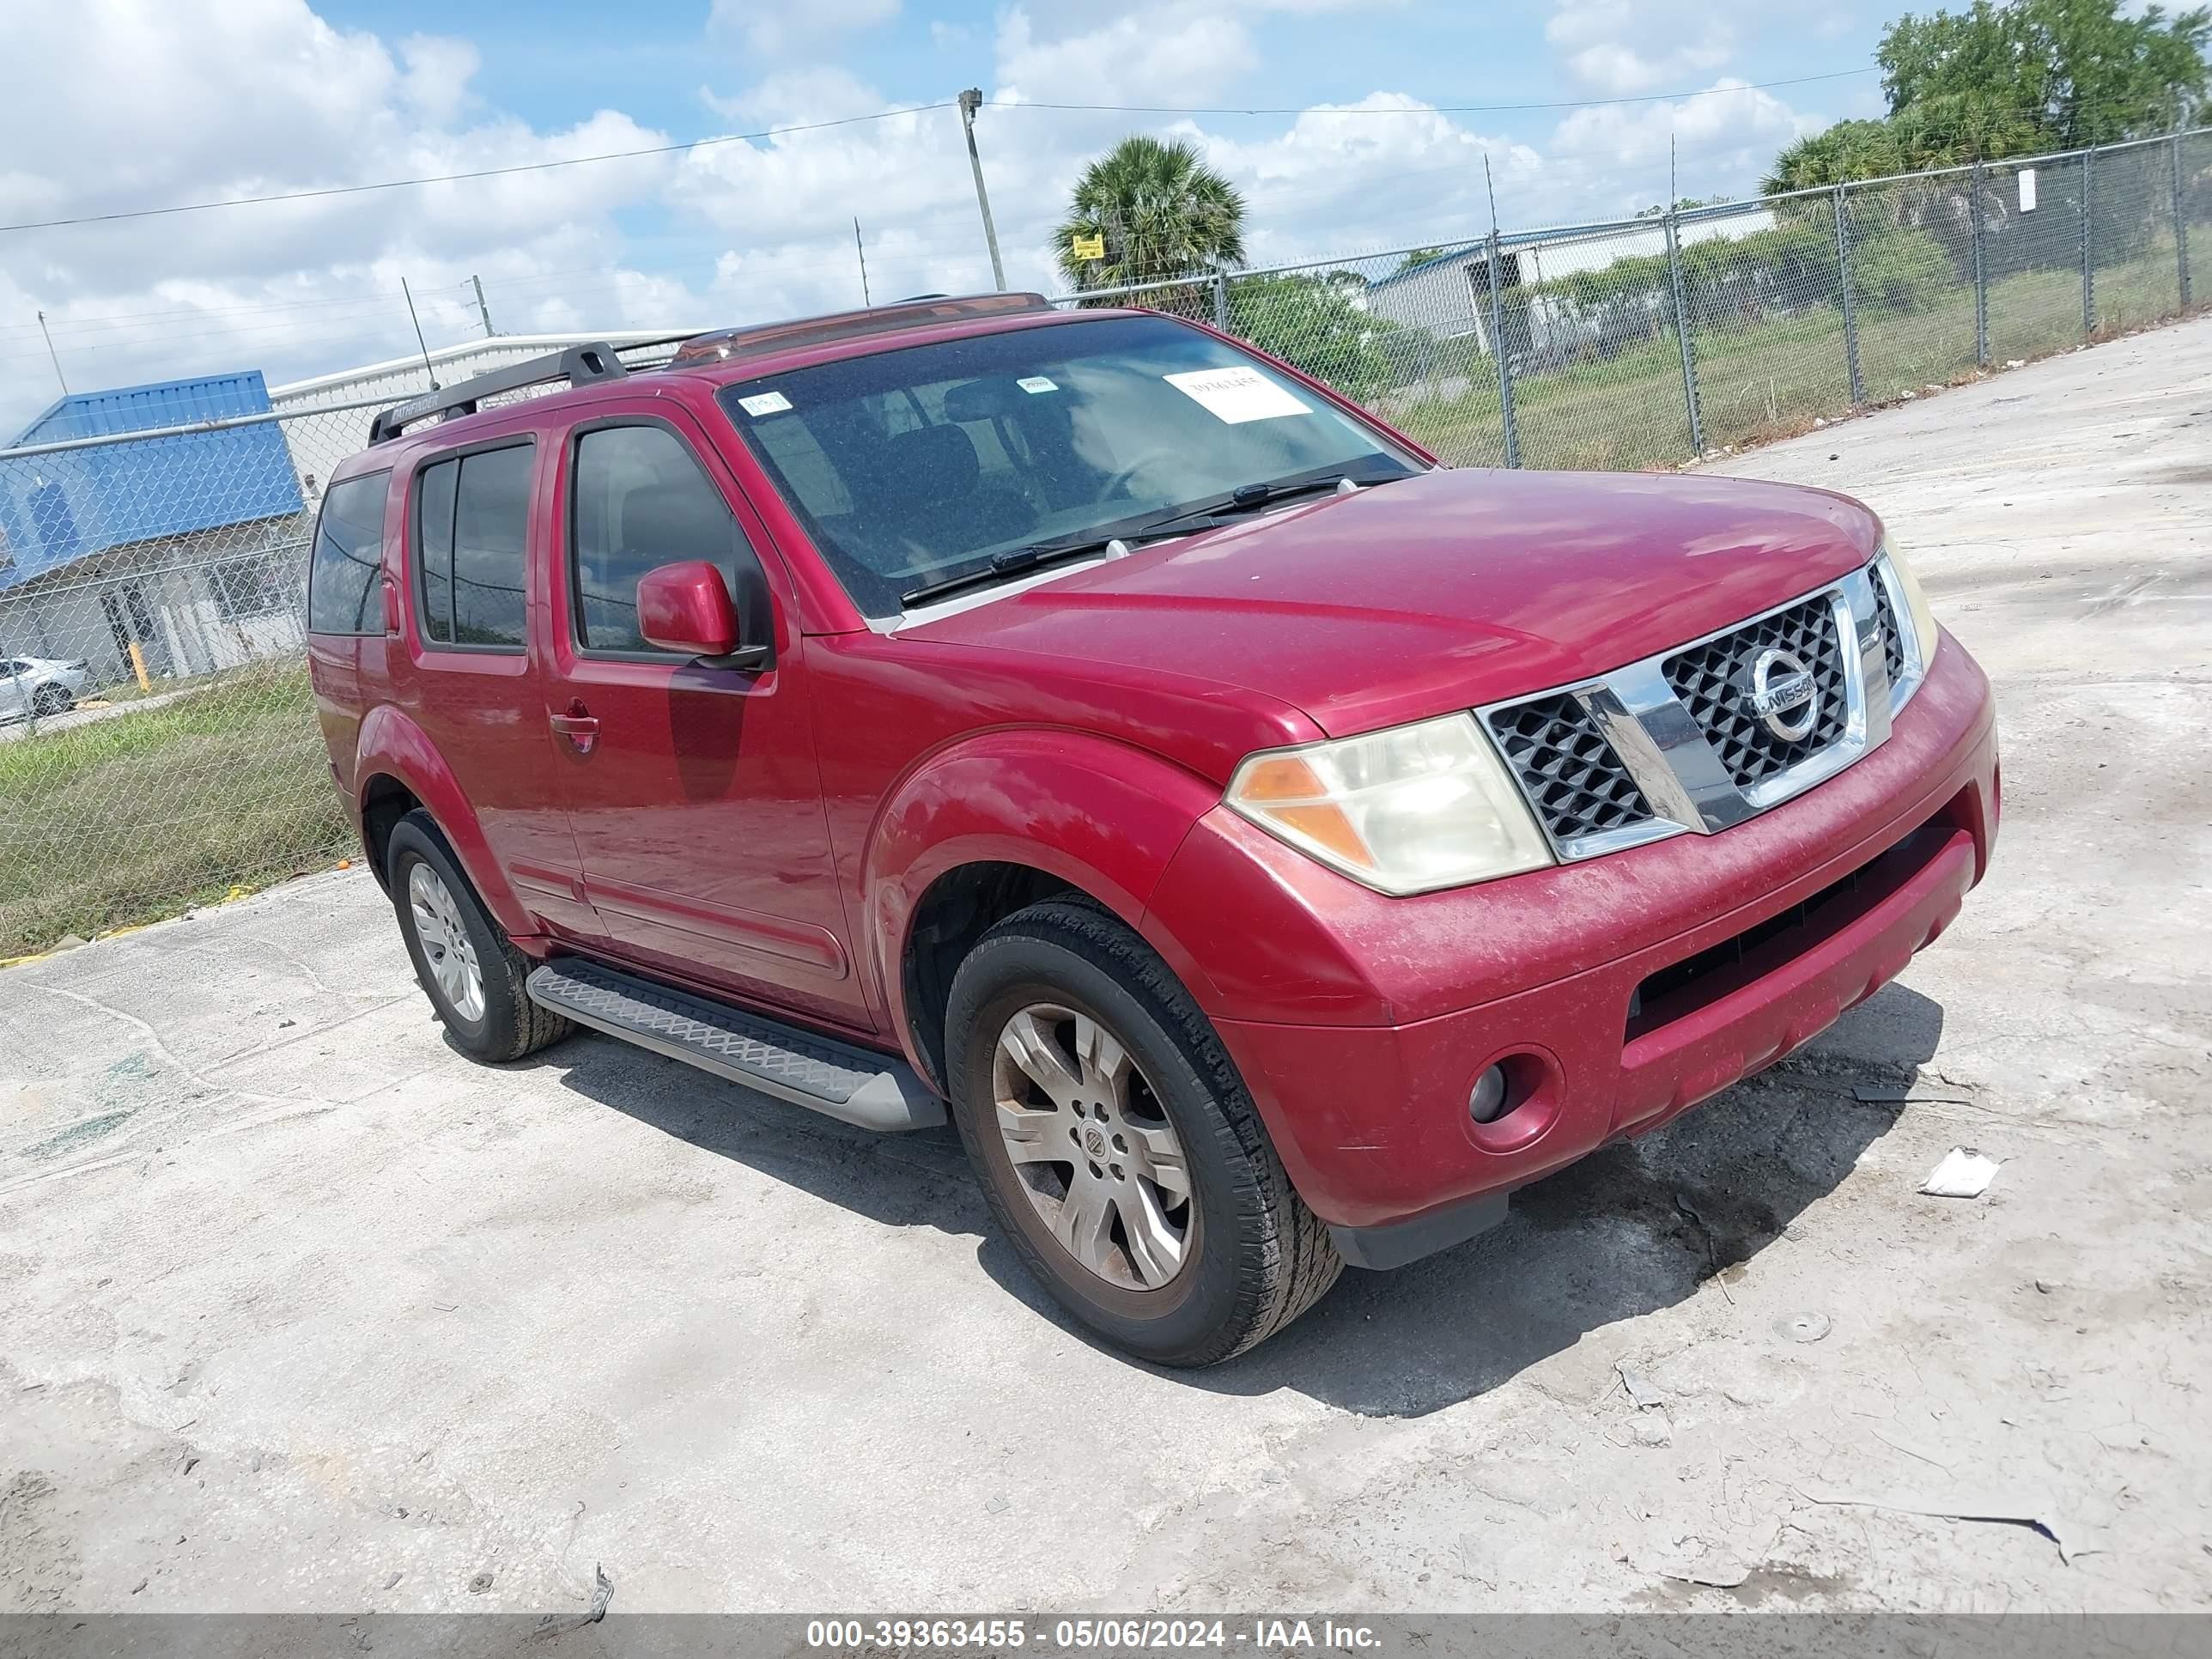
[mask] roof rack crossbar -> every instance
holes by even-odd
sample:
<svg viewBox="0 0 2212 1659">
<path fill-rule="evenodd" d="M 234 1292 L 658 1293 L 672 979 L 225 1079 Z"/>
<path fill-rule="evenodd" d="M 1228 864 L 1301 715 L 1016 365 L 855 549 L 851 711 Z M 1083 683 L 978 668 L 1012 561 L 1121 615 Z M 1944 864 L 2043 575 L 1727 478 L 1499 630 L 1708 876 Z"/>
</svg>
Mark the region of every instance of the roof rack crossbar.
<svg viewBox="0 0 2212 1659">
<path fill-rule="evenodd" d="M 629 372 L 612 345 L 604 341 L 580 344 L 477 375 L 450 387 L 441 388 L 381 411 L 373 418 L 369 441 L 373 445 L 397 437 L 407 426 L 429 417 L 474 414 L 484 398 L 534 386 L 559 381 L 571 386 L 624 378 Z M 623 349 L 667 342 L 637 342 Z"/>
</svg>

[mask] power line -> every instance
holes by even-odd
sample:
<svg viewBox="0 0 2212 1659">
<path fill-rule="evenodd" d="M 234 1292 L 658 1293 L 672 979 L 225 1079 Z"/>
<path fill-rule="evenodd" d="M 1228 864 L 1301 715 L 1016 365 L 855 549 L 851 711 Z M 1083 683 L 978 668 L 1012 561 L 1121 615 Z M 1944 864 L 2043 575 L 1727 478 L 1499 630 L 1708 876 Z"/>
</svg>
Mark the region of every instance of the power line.
<svg viewBox="0 0 2212 1659">
<path fill-rule="evenodd" d="M 718 135 L 680 143 L 435 175 L 320 188 L 50 220 L 0 225 L 0 233 L 62 228 L 181 214 L 224 208 L 332 198 L 546 171 L 608 161 L 690 152 L 706 148 L 845 126 L 951 107 L 951 100 L 845 118 L 771 128 L 747 133 Z"/>
<path fill-rule="evenodd" d="M 673 143 L 439 174 L 0 225 L 0 233 L 64 228 L 245 206 L 318 199 L 541 172 L 610 161 L 687 153 L 702 149 L 848 126 L 954 107 L 957 100 L 948 100 L 817 122 L 785 125 L 745 133 L 718 135 Z M 1375 115 L 1497 113 L 1668 101 L 1829 81 L 1876 72 L 1873 65 L 1811 76 L 1680 93 L 1543 102 L 1331 109 L 1328 113 Z M 986 107 L 1013 109 L 1206 115 L 1306 113 L 1311 106 L 1195 107 L 998 100 L 981 100 Z"/>
<path fill-rule="evenodd" d="M 1377 115 L 1509 113 L 1684 100 L 1690 99 L 1808 84 L 1877 73 L 1879 66 L 1869 66 L 1756 83 L 1743 83 L 1681 92 L 1577 100 L 1478 105 L 1429 105 L 1369 107 L 1328 106 L 1164 106 L 1017 100 L 986 100 L 986 106 L 1002 109 L 1188 115 Z"/>
</svg>

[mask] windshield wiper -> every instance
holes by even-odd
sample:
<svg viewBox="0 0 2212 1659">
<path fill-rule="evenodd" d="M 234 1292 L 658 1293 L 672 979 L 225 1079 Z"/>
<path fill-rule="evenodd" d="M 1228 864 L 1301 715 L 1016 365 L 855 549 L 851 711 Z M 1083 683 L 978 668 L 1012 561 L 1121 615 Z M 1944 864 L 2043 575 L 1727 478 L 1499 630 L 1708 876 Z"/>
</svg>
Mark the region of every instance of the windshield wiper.
<svg viewBox="0 0 2212 1659">
<path fill-rule="evenodd" d="M 1148 521 L 1146 532 L 1184 524 L 1192 520 L 1255 511 L 1262 507 L 1310 495 L 1337 492 L 1347 482 L 1362 488 L 1390 482 L 1411 474 L 1399 473 L 1372 479 L 1354 478 L 1348 473 L 1281 483 L 1257 483 L 1241 485 L 1226 495 L 1181 509 L 1166 517 Z"/>
<path fill-rule="evenodd" d="M 982 566 L 908 590 L 900 596 L 902 607 L 1051 563 L 1102 551 L 1117 541 L 1129 546 L 1169 533 L 1191 533 L 1234 522 L 1223 515 L 1253 511 L 1265 505 L 1310 495 L 1336 491 L 1351 475 L 1346 474 L 1283 483 L 1256 483 L 1240 486 L 1227 495 L 1152 518 L 1038 542 L 999 553 Z M 1401 473 L 1370 480 L 1350 479 L 1363 487 L 1413 475 Z"/>
<path fill-rule="evenodd" d="M 910 589 L 901 595 L 902 606 L 908 606 L 961 589 L 1103 550 L 1117 540 L 1129 544 L 1150 532 L 1151 526 L 1115 534 L 1093 532 L 1033 544 L 1000 552 L 980 567 Z"/>
</svg>

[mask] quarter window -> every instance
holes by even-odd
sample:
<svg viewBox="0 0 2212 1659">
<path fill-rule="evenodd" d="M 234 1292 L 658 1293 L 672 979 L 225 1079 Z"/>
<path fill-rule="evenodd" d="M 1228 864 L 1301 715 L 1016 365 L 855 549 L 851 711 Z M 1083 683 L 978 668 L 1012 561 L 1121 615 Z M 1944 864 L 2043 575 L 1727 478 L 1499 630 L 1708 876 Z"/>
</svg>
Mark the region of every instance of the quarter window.
<svg viewBox="0 0 2212 1659">
<path fill-rule="evenodd" d="M 323 504 L 310 556 L 309 629 L 317 634 L 353 635 L 383 632 L 381 606 L 376 607 L 372 623 L 372 599 L 376 595 L 382 551 L 384 513 L 390 475 L 386 471 L 345 480 L 329 489 Z"/>
<path fill-rule="evenodd" d="M 714 564 L 741 602 L 757 586 L 757 562 L 727 505 L 680 437 L 658 424 L 592 428 L 576 440 L 572 532 L 575 632 L 578 644 L 592 651 L 632 653 L 653 651 L 638 629 L 638 580 L 652 569 L 672 562 L 701 560 Z M 756 617 L 744 617 L 750 633 Z"/>
<path fill-rule="evenodd" d="M 425 636 L 435 643 L 519 650 L 526 642 L 526 551 L 533 447 L 526 444 L 472 453 L 425 468 L 418 478 L 416 542 Z"/>
</svg>

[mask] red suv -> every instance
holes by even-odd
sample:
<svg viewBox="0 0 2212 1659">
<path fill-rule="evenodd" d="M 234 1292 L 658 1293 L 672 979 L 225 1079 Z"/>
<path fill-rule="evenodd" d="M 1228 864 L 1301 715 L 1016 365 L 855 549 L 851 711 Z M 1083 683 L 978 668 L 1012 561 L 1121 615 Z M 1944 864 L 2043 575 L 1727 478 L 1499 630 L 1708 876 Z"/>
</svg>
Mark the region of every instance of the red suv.
<svg viewBox="0 0 2212 1659">
<path fill-rule="evenodd" d="M 690 339 L 665 368 L 628 372 L 603 345 L 499 373 L 386 411 L 329 486 L 312 556 L 311 656 L 332 768 L 438 1015 L 471 1056 L 511 1062 L 580 1024 L 871 1129 L 956 1123 L 999 1222 L 1030 1270 L 1076 1318 L 1131 1353 L 1173 1364 L 1220 1361 L 1282 1328 L 1353 1266 L 1402 1265 L 1495 1224 L 1512 1191 L 1618 1136 L 1642 1133 L 1796 1048 L 1893 975 L 1947 925 L 1988 863 L 1999 773 L 1990 691 L 1864 506 L 1828 493 L 1721 478 L 1451 470 L 1325 386 L 1206 327 L 1143 311 L 1055 311 L 1030 295 L 919 302 Z"/>
</svg>

